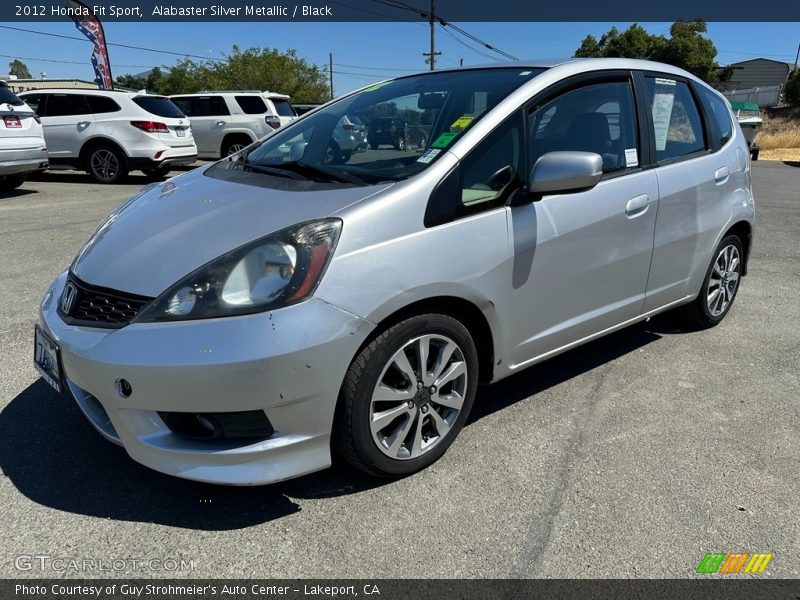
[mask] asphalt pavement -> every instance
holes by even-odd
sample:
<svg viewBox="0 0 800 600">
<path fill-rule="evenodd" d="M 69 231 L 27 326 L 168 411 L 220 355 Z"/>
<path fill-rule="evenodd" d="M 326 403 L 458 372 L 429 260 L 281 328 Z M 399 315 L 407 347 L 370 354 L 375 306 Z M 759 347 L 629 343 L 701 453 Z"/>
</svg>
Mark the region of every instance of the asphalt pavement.
<svg viewBox="0 0 800 600">
<path fill-rule="evenodd" d="M 270 487 L 219 488 L 172 478 L 137 465 L 121 449 L 101 439 L 67 396 L 59 396 L 38 378 L 32 366 L 32 337 L 38 303 L 49 282 L 68 264 L 102 217 L 146 182 L 135 175 L 124 185 L 102 186 L 77 173 L 43 173 L 0 203 L 0 577 L 102 576 L 113 575 L 223 577 L 697 577 L 694 571 L 706 552 L 774 552 L 764 577 L 800 577 L 800 380 L 800 167 L 760 160 L 753 168 L 758 224 L 750 268 L 731 313 L 721 325 L 707 332 L 678 332 L 663 317 L 630 328 L 560 356 L 479 392 L 470 422 L 445 456 L 431 469 L 399 481 L 375 481 L 343 466 Z M 111 565 L 111 570 L 54 569 L 57 558 Z M 195 568 L 177 572 L 148 562 L 182 560 Z"/>
</svg>

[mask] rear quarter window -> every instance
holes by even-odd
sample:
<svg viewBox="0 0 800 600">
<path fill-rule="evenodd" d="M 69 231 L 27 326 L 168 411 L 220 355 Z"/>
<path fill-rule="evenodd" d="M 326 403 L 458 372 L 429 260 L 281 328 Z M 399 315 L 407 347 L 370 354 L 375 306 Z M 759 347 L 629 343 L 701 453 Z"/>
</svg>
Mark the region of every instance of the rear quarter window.
<svg viewBox="0 0 800 600">
<path fill-rule="evenodd" d="M 263 114 L 269 111 L 263 99 L 257 96 L 236 96 L 235 99 L 239 106 L 245 114 Z"/>
<path fill-rule="evenodd" d="M 111 113 L 120 111 L 122 109 L 117 102 L 111 98 L 103 96 L 96 96 L 88 95 L 86 96 L 89 106 L 95 114 Z"/>
<path fill-rule="evenodd" d="M 178 106 L 168 98 L 164 97 L 141 96 L 133 98 L 133 102 L 147 112 L 154 115 L 165 118 L 184 118 L 185 116 Z"/>
<path fill-rule="evenodd" d="M 676 80 L 665 77 L 646 77 L 647 88 L 653 120 L 657 159 L 659 163 L 681 158 L 706 149 L 706 142 L 700 110 L 688 85 L 685 81 Z"/>
<path fill-rule="evenodd" d="M 716 126 L 719 146 L 721 146 L 731 139 L 733 131 L 733 127 L 731 114 L 728 103 L 713 92 L 704 87 L 700 87 L 700 93 L 701 97 L 713 119 Z"/>
</svg>

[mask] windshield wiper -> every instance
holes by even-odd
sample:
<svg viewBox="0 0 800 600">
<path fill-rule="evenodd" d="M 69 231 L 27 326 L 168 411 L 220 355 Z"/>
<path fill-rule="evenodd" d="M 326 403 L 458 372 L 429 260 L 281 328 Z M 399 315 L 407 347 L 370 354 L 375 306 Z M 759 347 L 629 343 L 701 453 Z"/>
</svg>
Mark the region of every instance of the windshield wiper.
<svg viewBox="0 0 800 600">
<path fill-rule="evenodd" d="M 295 171 L 284 169 L 277 166 L 260 165 L 244 161 L 242 170 L 247 171 L 288 178 L 298 180 L 310 180 L 311 178 Z"/>
<path fill-rule="evenodd" d="M 368 185 L 366 181 L 350 173 L 336 169 L 321 166 L 298 161 L 290 161 L 280 164 L 280 168 L 311 176 L 323 177 L 336 182 L 345 183 L 349 183 L 360 186 L 364 186 Z"/>
</svg>

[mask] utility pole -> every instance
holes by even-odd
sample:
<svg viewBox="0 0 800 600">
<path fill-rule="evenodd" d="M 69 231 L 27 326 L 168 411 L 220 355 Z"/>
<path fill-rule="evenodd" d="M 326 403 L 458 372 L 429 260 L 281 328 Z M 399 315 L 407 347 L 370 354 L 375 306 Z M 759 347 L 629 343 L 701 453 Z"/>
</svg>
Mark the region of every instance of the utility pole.
<svg viewBox="0 0 800 600">
<path fill-rule="evenodd" d="M 435 11 L 435 0 L 431 0 L 431 6 L 429 15 L 430 35 L 430 53 L 423 53 L 423 56 L 429 57 L 425 62 L 429 62 L 431 71 L 435 70 L 436 55 L 441 55 L 441 52 L 435 52 L 435 26 L 436 22 Z"/>
<path fill-rule="evenodd" d="M 332 53 L 329 53 L 329 71 L 330 91 L 331 101 L 334 97 L 334 93 L 333 70 L 333 57 Z"/>
<path fill-rule="evenodd" d="M 800 58 L 800 43 L 798 43 L 798 48 L 795 61 L 794 64 L 794 70 L 797 70 L 798 66 L 798 61 Z"/>
</svg>

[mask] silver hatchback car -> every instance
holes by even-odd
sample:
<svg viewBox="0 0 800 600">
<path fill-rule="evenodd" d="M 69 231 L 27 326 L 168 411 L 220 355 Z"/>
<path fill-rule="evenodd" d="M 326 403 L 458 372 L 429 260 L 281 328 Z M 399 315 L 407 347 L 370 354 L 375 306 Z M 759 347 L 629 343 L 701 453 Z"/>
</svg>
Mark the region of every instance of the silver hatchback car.
<svg viewBox="0 0 800 600">
<path fill-rule="evenodd" d="M 133 459 L 161 472 L 199 481 L 245 485 L 274 482 L 328 467 L 334 452 L 367 473 L 398 477 L 429 466 L 448 449 L 467 419 L 479 384 L 496 381 L 597 337 L 672 308 L 697 328 L 714 326 L 730 311 L 747 264 L 755 220 L 748 147 L 724 97 L 690 74 L 668 65 L 621 59 L 516 63 L 424 73 L 381 82 L 333 101 L 231 157 L 146 189 L 113 211 L 45 294 L 35 335 L 35 362 L 42 376 L 57 389 L 69 391 L 100 435 L 124 447 Z M 346 114 L 365 122 L 394 114 L 425 133 L 426 145 L 399 150 L 369 149 L 341 165 L 323 160 L 337 125 Z"/>
</svg>

